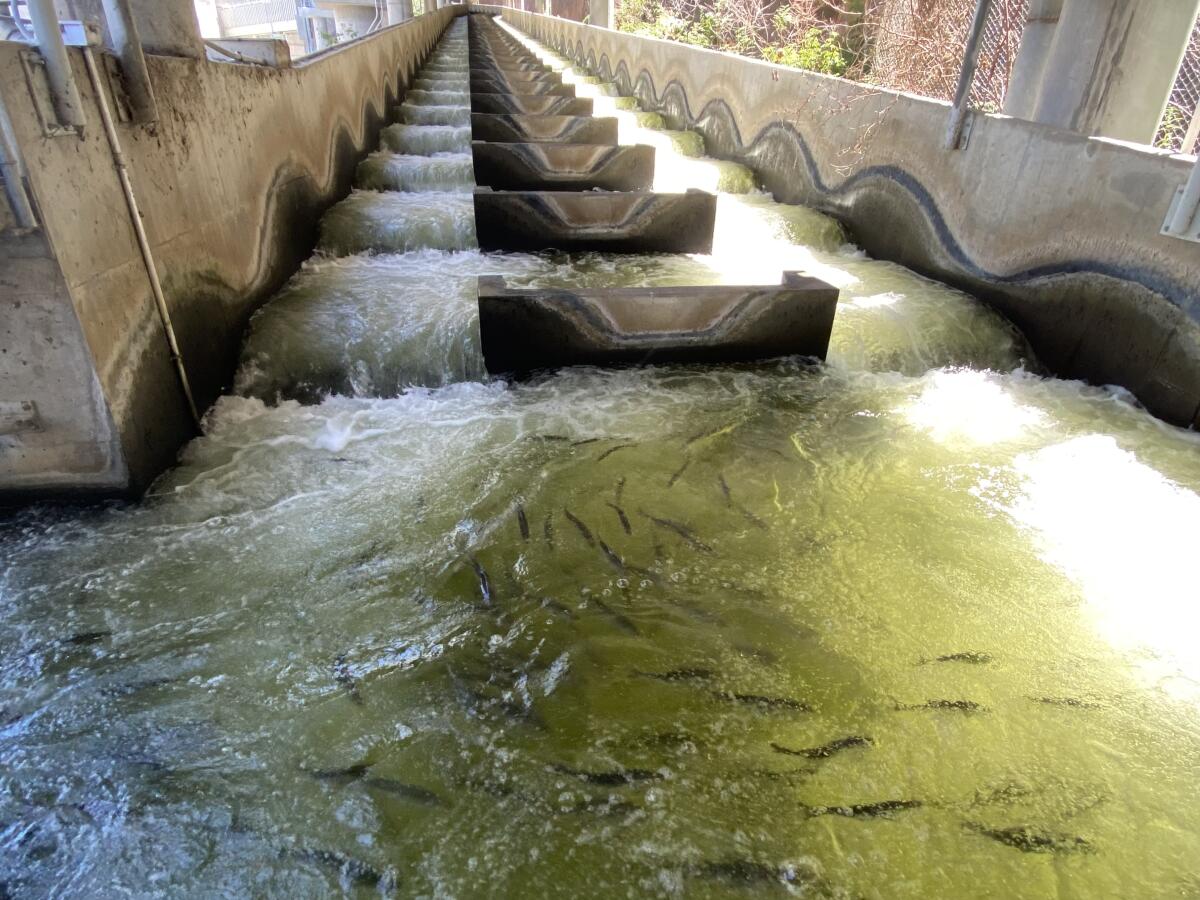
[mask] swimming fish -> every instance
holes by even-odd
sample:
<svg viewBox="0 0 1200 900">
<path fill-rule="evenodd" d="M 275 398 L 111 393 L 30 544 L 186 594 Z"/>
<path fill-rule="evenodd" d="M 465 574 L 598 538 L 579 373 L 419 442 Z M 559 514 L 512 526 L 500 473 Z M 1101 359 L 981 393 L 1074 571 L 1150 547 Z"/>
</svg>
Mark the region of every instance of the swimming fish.
<svg viewBox="0 0 1200 900">
<path fill-rule="evenodd" d="M 873 742 L 871 738 L 858 736 L 847 736 L 817 747 L 798 749 L 789 748 L 773 742 L 769 745 L 774 751 L 781 754 L 804 757 L 810 759 L 823 759 L 828 758 L 836 753 L 846 749 L 871 746 Z"/>
<path fill-rule="evenodd" d="M 624 510 L 618 505 L 611 502 L 606 504 L 615 511 L 617 515 L 622 528 L 627 535 L 631 535 L 632 531 L 631 524 Z"/>
<path fill-rule="evenodd" d="M 471 556 L 469 560 L 478 580 L 480 590 L 484 606 L 491 607 L 493 598 L 491 583 L 487 572 L 475 557 Z"/>
<path fill-rule="evenodd" d="M 624 630 L 632 634 L 640 634 L 640 631 L 635 623 L 625 615 L 615 610 L 598 597 L 591 598 L 595 604 L 612 619 Z"/>
<path fill-rule="evenodd" d="M 670 477 L 666 486 L 669 488 L 673 487 L 677 481 L 681 478 L 684 473 L 689 467 L 691 463 L 691 459 L 689 458 L 684 461 L 681 467 L 674 472 Z"/>
<path fill-rule="evenodd" d="M 333 851 L 317 849 L 284 850 L 280 855 L 302 862 L 316 865 L 336 872 L 347 877 L 354 883 L 375 888 L 384 880 L 383 874 L 366 863 Z"/>
<path fill-rule="evenodd" d="M 614 502 L 616 506 L 620 506 L 622 502 L 622 498 L 626 480 L 624 475 L 617 480 L 614 490 Z"/>
<path fill-rule="evenodd" d="M 719 486 L 725 499 L 727 506 L 732 506 L 732 498 L 731 491 L 723 475 L 724 474 L 718 474 L 717 478 Z"/>
<path fill-rule="evenodd" d="M 850 818 L 868 818 L 891 817 L 892 813 L 920 808 L 924 806 L 923 801 L 915 800 L 886 800 L 872 803 L 841 806 L 817 806 L 805 807 L 810 816 L 835 815 Z"/>
<path fill-rule="evenodd" d="M 810 705 L 796 699 L 785 697 L 775 697 L 735 692 L 719 691 L 712 691 L 713 696 L 719 699 L 756 706 L 762 709 L 785 709 L 802 712 L 809 712 L 813 710 Z"/>
<path fill-rule="evenodd" d="M 716 674 L 713 670 L 705 668 L 682 668 L 661 672 L 637 671 L 639 676 L 670 682 L 697 680 L 706 680 L 711 678 Z"/>
<path fill-rule="evenodd" d="M 618 573 L 622 574 L 626 574 L 627 570 L 624 562 L 621 557 L 606 544 L 603 540 L 599 540 L 599 545 L 606 558 Z"/>
<path fill-rule="evenodd" d="M 62 639 L 57 642 L 61 645 L 80 646 L 89 646 L 97 643 L 104 639 L 112 636 L 112 631 L 105 630 L 103 631 L 97 631 L 78 633 Z"/>
<path fill-rule="evenodd" d="M 405 800 L 428 806 L 435 806 L 442 805 L 443 799 L 435 792 L 419 785 L 410 784 L 393 779 L 381 777 L 369 777 L 362 780 L 362 785 L 369 789 L 385 792 L 399 797 Z"/>
<path fill-rule="evenodd" d="M 344 688 L 353 702 L 364 706 L 365 702 L 359 691 L 359 682 L 353 675 L 347 662 L 345 654 L 340 654 L 334 661 L 334 671 L 336 682 Z"/>
<path fill-rule="evenodd" d="M 573 768 L 562 764 L 554 764 L 550 767 L 555 771 L 578 778 L 590 784 L 606 786 L 617 786 L 631 784 L 639 781 L 660 780 L 665 776 L 659 771 L 634 768 L 629 769 L 623 768 L 597 772 Z"/>
<path fill-rule="evenodd" d="M 897 704 L 896 709 L 900 711 L 906 711 L 930 709 L 955 710 L 970 713 L 975 712 L 986 711 L 986 707 L 973 701 L 967 700 L 957 700 L 933 699 L 921 704 L 909 705 L 903 705 Z"/>
<path fill-rule="evenodd" d="M 1036 702 L 1049 705 L 1062 706 L 1083 709 L 1098 709 L 1102 708 L 1101 704 L 1072 697 L 1031 697 L 1030 699 Z"/>
<path fill-rule="evenodd" d="M 635 443 L 626 443 L 624 444 L 619 444 L 604 451 L 601 455 L 597 457 L 597 462 L 603 461 L 605 459 L 620 450 L 637 446 Z"/>
<path fill-rule="evenodd" d="M 718 483 L 728 507 L 736 510 L 753 525 L 763 530 L 769 530 L 767 524 L 743 505 L 733 500 L 731 490 L 727 482 L 722 474 L 718 474 Z"/>
<path fill-rule="evenodd" d="M 932 662 L 963 662 L 973 664 L 986 664 L 993 661 L 993 656 L 987 652 L 967 651 L 962 651 L 938 656 L 932 659 L 922 658 L 918 663 L 923 665 Z"/>
<path fill-rule="evenodd" d="M 640 807 L 628 801 L 613 797 L 604 797 L 602 798 L 590 798 L 579 801 L 569 807 L 559 808 L 562 813 L 569 814 L 593 813 L 598 815 L 609 816 L 624 815 L 639 811 Z"/>
<path fill-rule="evenodd" d="M 699 540 L 691 529 L 682 523 L 672 520 L 653 516 L 640 509 L 640 514 L 659 527 L 670 531 L 676 534 L 694 549 L 707 554 L 711 554 L 715 552 L 712 547 Z"/>
<path fill-rule="evenodd" d="M 991 828 L 975 822 L 964 822 L 964 827 L 979 834 L 1024 852 L 1033 853 L 1049 853 L 1094 852 L 1095 848 L 1090 842 L 1081 837 L 1039 830 L 1026 825 L 1020 825 L 1001 828 Z"/>
<path fill-rule="evenodd" d="M 584 522 L 577 517 L 568 509 L 564 507 L 564 515 L 577 529 L 588 545 L 592 547 L 596 546 L 595 540 L 591 531 Z"/>
<path fill-rule="evenodd" d="M 545 520 L 543 530 L 544 538 L 548 548 L 554 550 L 554 539 L 553 518 L 552 514 L 548 514 Z"/>
<path fill-rule="evenodd" d="M 528 522 L 525 511 L 522 505 L 518 504 L 516 508 L 516 514 L 521 536 L 524 541 L 528 541 L 530 537 L 530 531 Z"/>
</svg>

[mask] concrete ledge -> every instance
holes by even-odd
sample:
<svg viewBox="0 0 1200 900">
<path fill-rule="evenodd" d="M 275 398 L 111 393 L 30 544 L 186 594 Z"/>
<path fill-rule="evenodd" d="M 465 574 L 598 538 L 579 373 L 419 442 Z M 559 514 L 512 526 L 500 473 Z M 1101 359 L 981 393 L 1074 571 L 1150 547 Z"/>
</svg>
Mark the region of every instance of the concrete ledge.
<svg viewBox="0 0 1200 900">
<path fill-rule="evenodd" d="M 681 194 L 638 192 L 497 192 L 478 188 L 473 196 L 477 237 L 481 250 L 535 250 L 549 248 L 619 252 L 710 253 L 716 208 L 716 196 L 696 190 Z"/>
<path fill-rule="evenodd" d="M 996 115 L 974 115 L 966 149 L 948 152 L 942 145 L 949 105 L 763 62 L 502 7 L 472 7 L 493 13 L 639 100 L 644 109 L 660 113 L 671 127 L 699 130 L 710 154 L 747 164 L 778 199 L 814 207 L 840 218 L 872 256 L 895 261 L 985 298 L 1023 330 L 1042 362 L 1058 375 L 1126 386 L 1157 415 L 1175 423 L 1200 425 L 1200 281 L 1195 244 L 1159 235 L 1168 205 L 1190 170 L 1190 158 Z"/>
<path fill-rule="evenodd" d="M 653 186 L 656 149 L 646 145 L 616 146 L 573 143 L 498 143 L 474 142 L 472 148 L 475 184 L 499 190 L 647 191 Z"/>
<path fill-rule="evenodd" d="M 471 118 L 472 139 L 478 141 L 519 143 L 540 142 L 563 142 L 610 145 L 615 146 L 618 142 L 618 119 L 610 117 L 569 116 L 472 113 Z"/>
<path fill-rule="evenodd" d="M 501 79 L 472 78 L 470 84 L 471 95 L 482 94 L 516 94 L 524 96 L 549 96 L 575 98 L 576 94 L 575 86 L 548 80 L 521 82 L 514 86 Z"/>
<path fill-rule="evenodd" d="M 546 96 L 530 94 L 471 94 L 471 112 L 498 114 L 589 116 L 593 111 L 593 100 L 589 98 Z"/>
<path fill-rule="evenodd" d="M 485 366 L 489 372 L 523 375 L 536 370 L 574 365 L 611 365 L 680 362 L 736 362 L 795 355 L 825 359 L 838 299 L 836 287 L 796 272 L 784 272 L 781 286 L 719 286 L 569 291 L 565 289 L 509 290 L 501 277 L 478 278 L 480 334 Z"/>
</svg>

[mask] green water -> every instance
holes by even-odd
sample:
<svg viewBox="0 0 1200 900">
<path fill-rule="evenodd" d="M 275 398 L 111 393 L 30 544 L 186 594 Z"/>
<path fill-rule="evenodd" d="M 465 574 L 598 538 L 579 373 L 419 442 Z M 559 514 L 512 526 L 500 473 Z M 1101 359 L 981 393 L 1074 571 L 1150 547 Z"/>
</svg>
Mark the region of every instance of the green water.
<svg viewBox="0 0 1200 900">
<path fill-rule="evenodd" d="M 252 322 L 235 391 L 210 410 L 205 429 L 141 503 L 86 510 L 32 509 L 9 519 L 0 544 L 0 896 L 744 897 L 1178 897 L 1198 894 L 1200 737 L 1194 537 L 1200 520 L 1200 447 L 1194 434 L 1163 426 L 1117 392 L 1042 377 L 1019 336 L 973 299 L 856 252 L 830 220 L 756 196 L 722 196 L 714 255 L 649 258 L 478 253 L 450 195 L 361 192 L 323 224 L 327 245 Z M 783 267 L 811 270 L 843 289 L 828 365 L 786 360 L 742 367 L 567 370 L 520 385 L 484 379 L 473 315 L 475 275 L 500 272 L 518 284 L 752 283 L 776 280 Z M 432 69 L 462 66 L 462 32 L 452 33 Z M 873 817 L 851 806 L 906 801 Z M 419 249 L 403 250 L 422 226 L 435 236 Z M 374 253 L 340 256 L 365 234 Z"/>
</svg>

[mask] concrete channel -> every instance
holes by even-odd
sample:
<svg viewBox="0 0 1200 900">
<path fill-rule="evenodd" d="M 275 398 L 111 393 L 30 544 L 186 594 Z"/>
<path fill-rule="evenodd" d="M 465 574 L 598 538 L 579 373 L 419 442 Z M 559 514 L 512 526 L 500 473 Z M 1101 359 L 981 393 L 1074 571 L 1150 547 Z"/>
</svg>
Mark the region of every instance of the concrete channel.
<svg viewBox="0 0 1200 900">
<path fill-rule="evenodd" d="M 1054 378 L 1022 332 L 981 298 L 864 250 L 841 219 L 758 189 L 784 170 L 707 156 L 721 145 L 589 62 L 588 47 L 642 45 L 647 70 L 695 51 L 507 11 L 449 9 L 394 27 L 288 72 L 149 56 L 164 110 L 181 107 L 184 84 L 224 111 L 246 105 L 233 130 L 303 117 L 274 140 L 204 144 L 169 182 L 171 155 L 221 119 L 119 125 L 140 193 L 190 366 L 210 361 L 198 337 L 244 327 L 230 377 L 213 373 L 202 429 L 137 500 L 10 510 L 0 534 L 0 896 L 531 897 L 1079 897 L 1185 896 L 1195 887 L 1197 712 L 1193 539 L 1200 527 L 1200 440 L 1154 416 L 1126 389 Z M 87 298 L 75 344 L 43 343 L 41 368 L 128 326 L 67 241 L 76 225 L 51 206 L 43 232 L 26 234 L 21 316 Z M 45 166 L 74 187 L 107 194 L 110 159 L 88 135 L 37 140 Z M 93 371 L 97 416 L 150 372 L 167 403 L 176 382 L 160 358 Z M 1118 148 L 1106 163 L 1154 193 L 1175 177 L 1177 162 Z M 224 306 L 189 295 L 187 242 L 225 234 L 207 285 Z M 592 115 L 474 111 L 485 95 L 506 111 L 532 100 L 576 103 Z M 284 225 L 257 206 L 266 183 L 291 200 Z M 124 247 L 123 220 L 110 214 L 93 256 Z M 39 427 L 5 436 L 7 452 L 31 435 L 56 440 L 49 411 Z M 122 460 L 130 422 L 111 413 L 113 459 Z M 108 208 L 84 191 L 75 218 Z M 65 148 L 92 164 L 83 175 L 64 165 Z M 164 352 L 149 318 L 144 352 Z M 758 65 L 716 58 L 743 77 Z M 989 120 L 971 140 L 997 141 Z M 128 278 L 136 258 L 112 255 Z"/>
</svg>

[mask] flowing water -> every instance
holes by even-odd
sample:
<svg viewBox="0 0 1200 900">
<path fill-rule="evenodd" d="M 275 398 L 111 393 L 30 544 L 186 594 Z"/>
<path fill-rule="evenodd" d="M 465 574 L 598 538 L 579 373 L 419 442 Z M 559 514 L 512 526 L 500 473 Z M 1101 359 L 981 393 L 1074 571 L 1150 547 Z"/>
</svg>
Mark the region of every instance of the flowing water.
<svg viewBox="0 0 1200 900">
<path fill-rule="evenodd" d="M 731 897 L 772 893 L 827 897 L 1179 897 L 1200 893 L 1200 657 L 1193 543 L 1200 526 L 1200 449 L 1195 435 L 1161 425 L 1119 392 L 1041 377 L 1020 336 L 972 298 L 855 251 L 830 219 L 753 194 L 720 196 L 716 245 L 711 256 L 485 254 L 472 247 L 466 128 L 422 122 L 466 119 L 443 95 L 466 73 L 464 25 L 453 25 L 412 96 L 361 171 L 359 189 L 324 218 L 320 251 L 253 320 L 235 388 L 143 502 L 86 510 L 32 509 L 10 520 L 0 546 L 0 897 L 154 896 Z M 518 285 L 623 285 L 772 282 L 788 267 L 814 272 L 843 290 L 828 363 L 562 371 L 516 385 L 483 376 L 474 311 L 476 275 L 502 274 Z"/>
</svg>

